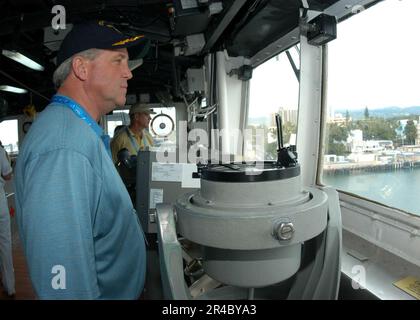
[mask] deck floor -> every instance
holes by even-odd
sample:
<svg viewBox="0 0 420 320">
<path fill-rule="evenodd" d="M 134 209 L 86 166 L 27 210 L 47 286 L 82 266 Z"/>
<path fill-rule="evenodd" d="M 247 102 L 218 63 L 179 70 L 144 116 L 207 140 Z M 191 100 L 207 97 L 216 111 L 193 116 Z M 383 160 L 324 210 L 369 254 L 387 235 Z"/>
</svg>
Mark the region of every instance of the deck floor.
<svg viewBox="0 0 420 320">
<path fill-rule="evenodd" d="M 11 218 L 12 236 L 13 258 L 15 276 L 15 285 L 16 293 L 14 297 L 8 297 L 0 283 L 0 300 L 8 300 L 12 299 L 19 300 L 31 300 L 36 298 L 30 279 L 25 259 L 18 234 L 15 219 Z"/>
</svg>

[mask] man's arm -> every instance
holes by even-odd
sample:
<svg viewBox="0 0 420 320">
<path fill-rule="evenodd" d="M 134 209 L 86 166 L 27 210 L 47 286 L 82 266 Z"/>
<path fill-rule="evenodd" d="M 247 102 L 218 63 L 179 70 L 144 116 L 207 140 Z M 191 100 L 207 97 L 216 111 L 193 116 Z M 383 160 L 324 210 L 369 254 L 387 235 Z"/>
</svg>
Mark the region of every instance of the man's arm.
<svg viewBox="0 0 420 320">
<path fill-rule="evenodd" d="M 23 179 L 23 188 L 17 188 L 20 210 L 17 214 L 20 230 L 20 235 L 23 241 L 28 265 L 33 285 L 37 295 L 42 299 L 91 299 L 98 298 L 100 294 L 97 281 L 93 227 L 94 220 L 101 188 L 101 181 L 88 160 L 84 156 L 76 152 L 62 149 L 52 151 L 33 160 L 25 166 L 24 170 L 16 173 L 16 180 Z"/>
</svg>

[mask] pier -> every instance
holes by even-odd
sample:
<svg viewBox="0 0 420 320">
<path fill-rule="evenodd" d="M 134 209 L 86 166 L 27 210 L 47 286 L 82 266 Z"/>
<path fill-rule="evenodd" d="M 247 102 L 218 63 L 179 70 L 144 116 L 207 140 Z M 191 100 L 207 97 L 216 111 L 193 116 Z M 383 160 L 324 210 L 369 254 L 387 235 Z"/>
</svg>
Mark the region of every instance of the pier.
<svg viewBox="0 0 420 320">
<path fill-rule="evenodd" d="M 345 163 L 331 163 L 325 164 L 323 170 L 324 174 L 332 175 L 343 174 L 348 174 L 368 172 L 391 171 L 396 170 L 407 169 L 411 169 L 415 168 L 420 167 L 420 161 L 400 161 L 389 163 L 382 163 L 377 161 L 367 162 Z"/>
</svg>

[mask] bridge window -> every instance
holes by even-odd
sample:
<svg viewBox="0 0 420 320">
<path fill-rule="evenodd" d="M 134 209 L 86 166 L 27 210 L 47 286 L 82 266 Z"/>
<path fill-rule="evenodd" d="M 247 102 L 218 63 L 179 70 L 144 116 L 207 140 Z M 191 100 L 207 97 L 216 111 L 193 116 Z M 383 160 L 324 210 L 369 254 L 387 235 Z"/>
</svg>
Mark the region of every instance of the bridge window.
<svg viewBox="0 0 420 320">
<path fill-rule="evenodd" d="M 248 113 L 247 125 L 248 129 L 264 129 L 264 160 L 272 160 L 277 159 L 277 138 L 275 116 L 276 112 L 282 117 L 283 127 L 283 138 L 285 146 L 296 143 L 296 137 L 298 106 L 299 84 L 297 75 L 294 70 L 293 66 L 300 67 L 299 50 L 299 46 L 295 46 L 284 52 L 272 58 L 253 70 L 253 75 L 250 84 L 249 112 Z"/>
<path fill-rule="evenodd" d="M 420 9 L 420 1 L 406 1 L 388 0 L 377 4 L 340 23 L 337 30 L 338 38 L 328 45 L 328 76 L 327 105 L 328 109 L 323 165 L 322 183 L 333 186 L 338 189 L 415 214 L 420 215 L 420 208 L 416 200 L 420 191 L 420 90 L 418 90 L 420 69 L 420 45 L 417 40 L 418 34 L 417 14 Z"/>
<path fill-rule="evenodd" d="M 112 138 L 121 126 L 125 125 L 129 125 L 129 110 L 115 110 L 111 115 L 107 115 L 106 117 L 107 125 L 107 131 L 108 135 Z"/>
<path fill-rule="evenodd" d="M 10 120 L 5 120 L 1 122 L 0 123 L 0 141 L 1 141 L 4 148 L 9 154 L 17 154 L 18 152 L 19 147 L 18 142 L 18 121 L 17 119 L 14 119 Z"/>
</svg>

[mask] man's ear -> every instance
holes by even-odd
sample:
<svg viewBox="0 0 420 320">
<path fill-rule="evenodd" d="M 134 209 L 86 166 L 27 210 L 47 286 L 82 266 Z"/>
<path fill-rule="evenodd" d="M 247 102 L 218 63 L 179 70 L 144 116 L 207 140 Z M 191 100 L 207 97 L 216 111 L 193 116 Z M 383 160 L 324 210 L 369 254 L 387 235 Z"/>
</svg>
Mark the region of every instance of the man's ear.
<svg viewBox="0 0 420 320">
<path fill-rule="evenodd" d="M 76 77 L 83 81 L 87 79 L 88 73 L 88 66 L 89 60 L 86 59 L 80 56 L 76 56 L 72 61 L 72 69 Z"/>
</svg>

